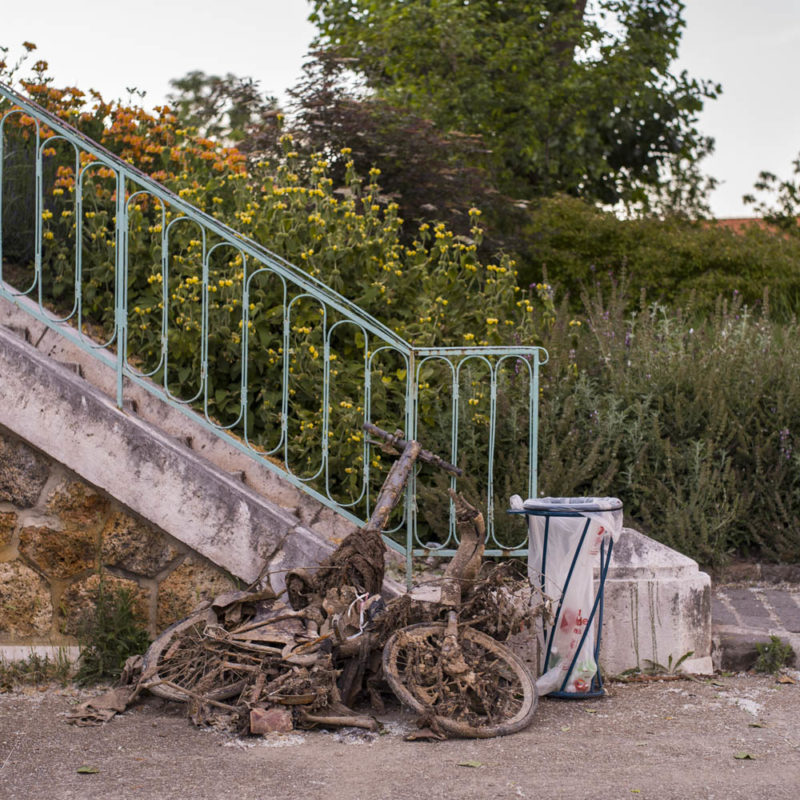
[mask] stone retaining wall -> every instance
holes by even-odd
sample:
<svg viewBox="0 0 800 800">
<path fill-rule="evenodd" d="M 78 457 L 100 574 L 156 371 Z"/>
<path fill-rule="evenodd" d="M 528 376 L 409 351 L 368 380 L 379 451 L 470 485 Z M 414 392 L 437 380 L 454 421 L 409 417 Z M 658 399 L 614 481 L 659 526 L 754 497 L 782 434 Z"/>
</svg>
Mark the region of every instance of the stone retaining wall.
<svg viewBox="0 0 800 800">
<path fill-rule="evenodd" d="M 199 602 L 236 586 L 231 576 L 105 494 L 92 487 L 62 465 L 50 459 L 0 427 L 0 646 L 74 645 L 82 617 L 94 607 L 102 575 L 106 587 L 127 587 L 133 590 L 139 612 L 152 636 L 186 614 Z"/>
</svg>

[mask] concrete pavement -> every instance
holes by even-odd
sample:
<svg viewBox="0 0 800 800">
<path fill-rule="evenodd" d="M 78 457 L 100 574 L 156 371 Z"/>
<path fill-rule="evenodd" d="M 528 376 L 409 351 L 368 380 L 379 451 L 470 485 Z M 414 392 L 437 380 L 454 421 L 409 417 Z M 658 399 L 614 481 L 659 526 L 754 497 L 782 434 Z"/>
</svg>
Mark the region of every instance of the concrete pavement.
<svg viewBox="0 0 800 800">
<path fill-rule="evenodd" d="M 756 645 L 769 643 L 771 635 L 777 636 L 785 643 L 791 645 L 795 653 L 795 664 L 800 663 L 800 583 L 795 566 L 772 565 L 748 565 L 748 571 L 724 575 L 721 582 L 715 582 L 712 599 L 712 632 L 714 644 L 713 656 L 716 668 L 737 671 L 751 669 L 758 655 Z"/>
</svg>

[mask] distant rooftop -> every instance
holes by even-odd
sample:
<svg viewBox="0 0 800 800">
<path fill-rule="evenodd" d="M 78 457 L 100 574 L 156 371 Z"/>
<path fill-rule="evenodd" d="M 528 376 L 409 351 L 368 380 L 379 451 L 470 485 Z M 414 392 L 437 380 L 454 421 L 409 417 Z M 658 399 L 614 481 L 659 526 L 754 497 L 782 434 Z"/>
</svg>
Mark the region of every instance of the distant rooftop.
<svg viewBox="0 0 800 800">
<path fill-rule="evenodd" d="M 726 218 L 711 220 L 707 221 L 708 227 L 712 226 L 721 227 L 729 230 L 734 233 L 741 234 L 750 229 L 756 228 L 787 236 L 791 234 L 788 231 L 780 229 L 778 226 L 771 224 L 762 218 L 752 217 L 744 217 L 740 218 Z M 800 216 L 797 220 L 798 227 L 800 225 Z"/>
</svg>

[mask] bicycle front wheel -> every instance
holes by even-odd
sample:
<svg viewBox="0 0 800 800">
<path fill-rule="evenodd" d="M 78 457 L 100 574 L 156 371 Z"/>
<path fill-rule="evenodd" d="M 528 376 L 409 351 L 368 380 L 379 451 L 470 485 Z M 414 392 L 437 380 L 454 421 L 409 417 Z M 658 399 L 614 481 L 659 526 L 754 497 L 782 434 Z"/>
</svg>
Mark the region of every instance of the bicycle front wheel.
<svg viewBox="0 0 800 800">
<path fill-rule="evenodd" d="M 506 647 L 482 632 L 466 627 L 458 632 L 459 659 L 455 660 L 442 652 L 446 631 L 446 623 L 420 623 L 396 631 L 386 643 L 383 653 L 383 674 L 398 699 L 420 715 L 432 716 L 439 727 L 455 736 L 467 738 L 489 738 L 518 732 L 530 724 L 538 703 L 535 681 L 522 660 Z"/>
</svg>

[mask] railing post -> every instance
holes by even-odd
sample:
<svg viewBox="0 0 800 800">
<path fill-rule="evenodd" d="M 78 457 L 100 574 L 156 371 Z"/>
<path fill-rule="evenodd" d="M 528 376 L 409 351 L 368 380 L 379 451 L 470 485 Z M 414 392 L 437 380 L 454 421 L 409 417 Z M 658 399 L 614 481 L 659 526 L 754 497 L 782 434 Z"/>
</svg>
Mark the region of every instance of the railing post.
<svg viewBox="0 0 800 800">
<path fill-rule="evenodd" d="M 488 454 L 487 459 L 487 501 L 486 542 L 496 542 L 495 535 L 494 512 L 494 466 L 497 420 L 497 397 L 498 361 L 491 366 L 490 385 L 490 408 Z"/>
<path fill-rule="evenodd" d="M 200 345 L 201 355 L 200 378 L 200 391 L 203 398 L 204 414 L 208 415 L 208 379 L 209 371 L 208 367 L 209 361 L 208 350 L 209 328 L 210 286 L 210 273 L 206 234 L 205 229 L 201 227 L 202 255 L 202 282 L 203 290 L 201 296 L 201 304 Z"/>
<path fill-rule="evenodd" d="M 450 463 L 458 465 L 458 436 L 460 420 L 459 415 L 459 407 L 460 391 L 459 387 L 461 360 L 457 367 L 451 371 L 451 438 Z M 457 528 L 455 506 L 451 498 L 449 502 L 448 527 L 448 536 L 455 537 Z M 454 492 L 457 488 L 457 479 L 456 475 L 450 475 L 450 487 Z"/>
<path fill-rule="evenodd" d="M 127 266 L 127 211 L 125 199 L 125 176 L 121 170 L 116 170 L 115 257 L 115 333 L 117 345 L 116 370 L 116 401 L 118 408 L 123 409 L 123 382 L 127 342 L 127 289 L 128 283 Z"/>
<path fill-rule="evenodd" d="M 416 469 L 412 469 L 408 479 L 405 498 L 407 527 L 406 534 L 406 583 L 409 590 L 412 584 L 414 539 L 416 535 Z M 407 441 L 417 440 L 417 425 L 418 383 L 416 351 L 412 348 L 409 353 L 406 393 L 406 408 L 405 431 Z"/>
<path fill-rule="evenodd" d="M 328 466 L 329 462 L 329 437 L 330 413 L 330 334 L 325 324 L 323 331 L 323 376 L 322 399 L 321 460 L 326 487 L 328 486 L 329 476 Z"/>
<path fill-rule="evenodd" d="M 40 142 L 40 126 L 36 120 L 35 155 L 35 232 L 34 255 L 35 261 L 34 265 L 38 302 L 41 310 L 43 307 L 42 264 L 43 222 L 42 215 L 44 211 L 42 152 Z"/>
<path fill-rule="evenodd" d="M 538 495 L 538 434 L 539 412 L 539 377 L 540 351 L 536 350 L 531 357 L 533 364 L 530 381 L 529 390 L 529 490 L 528 496 L 535 499 Z"/>
</svg>

